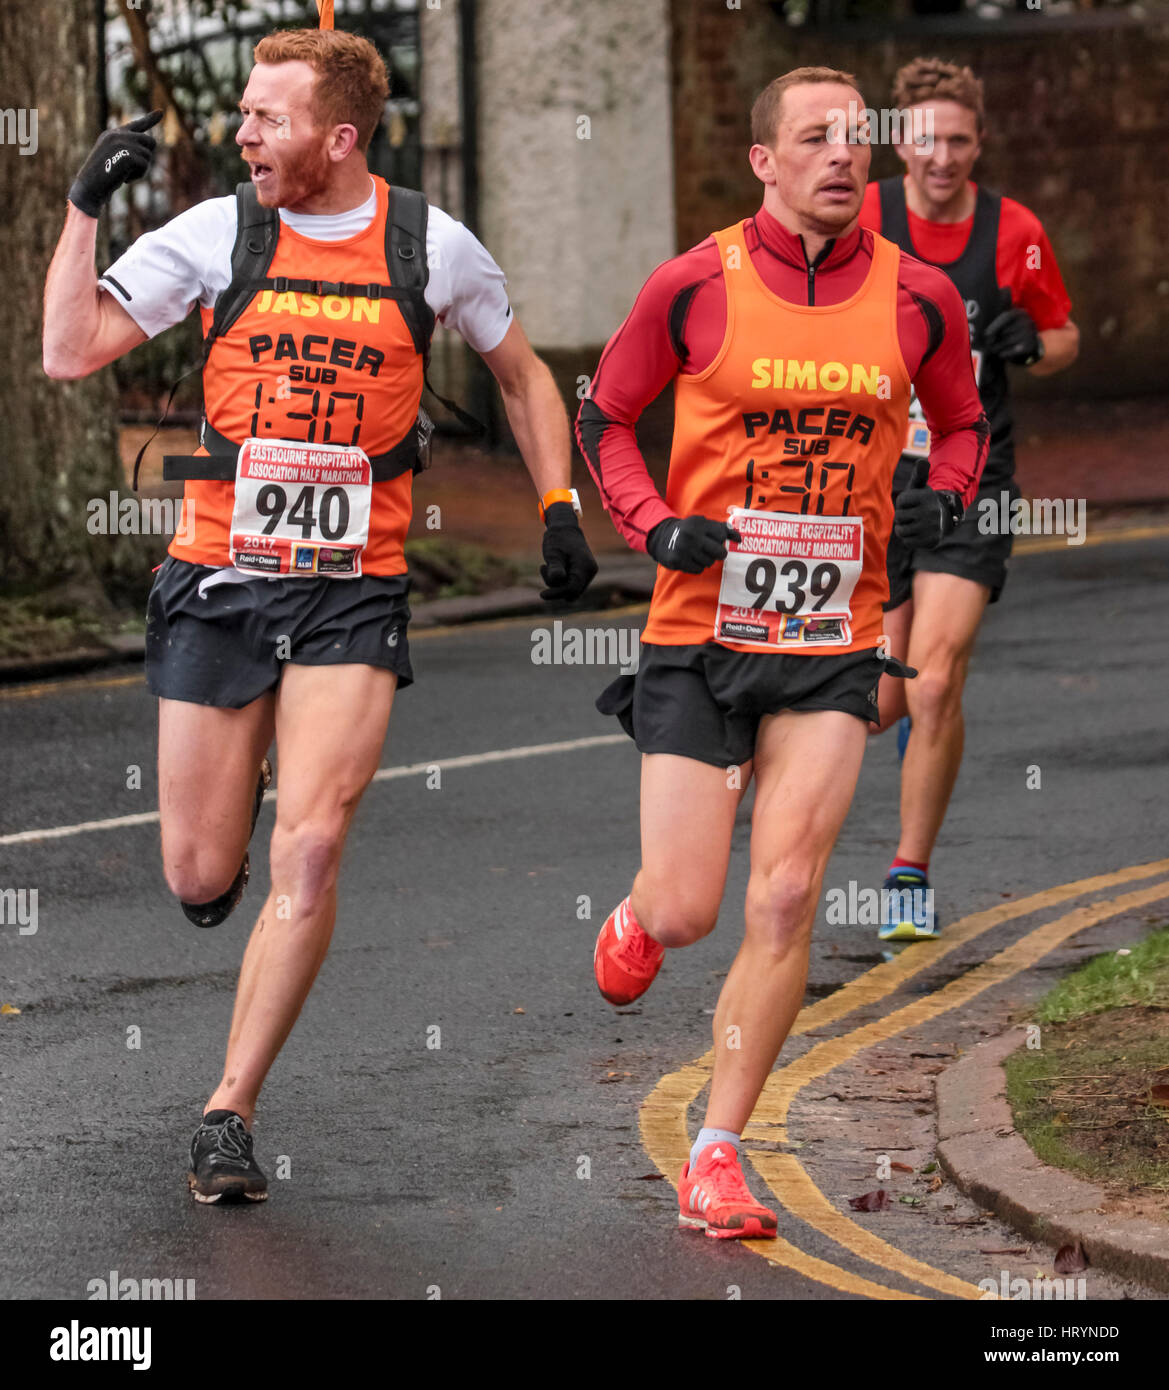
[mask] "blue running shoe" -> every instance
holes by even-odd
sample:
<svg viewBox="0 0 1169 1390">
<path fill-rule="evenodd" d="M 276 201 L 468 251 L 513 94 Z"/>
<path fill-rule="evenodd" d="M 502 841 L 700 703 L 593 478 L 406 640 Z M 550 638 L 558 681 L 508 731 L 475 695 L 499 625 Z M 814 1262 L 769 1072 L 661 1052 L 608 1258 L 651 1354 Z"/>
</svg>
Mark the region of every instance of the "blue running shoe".
<svg viewBox="0 0 1169 1390">
<path fill-rule="evenodd" d="M 933 905 L 933 891 L 930 887 L 926 875 L 919 870 L 908 868 L 899 868 L 886 879 L 882 893 L 882 920 L 878 933 L 880 940 L 900 940 L 905 941 L 937 938 L 940 933 L 940 926 Z"/>
<path fill-rule="evenodd" d="M 898 723 L 897 746 L 899 762 L 903 762 L 912 726 L 910 716 L 904 716 Z"/>
</svg>

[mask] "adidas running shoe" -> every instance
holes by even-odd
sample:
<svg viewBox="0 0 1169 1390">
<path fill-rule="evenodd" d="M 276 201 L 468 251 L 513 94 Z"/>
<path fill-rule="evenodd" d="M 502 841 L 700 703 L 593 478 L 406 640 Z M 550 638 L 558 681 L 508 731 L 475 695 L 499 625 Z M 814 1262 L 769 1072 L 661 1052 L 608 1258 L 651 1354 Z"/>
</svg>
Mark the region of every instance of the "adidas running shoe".
<svg viewBox="0 0 1169 1390">
<path fill-rule="evenodd" d="M 647 990 L 660 969 L 665 953 L 664 948 L 646 933 L 637 922 L 627 896 L 610 914 L 598 935 L 594 952 L 594 973 L 600 993 L 610 1003 L 619 1006 L 633 1002 Z"/>
<path fill-rule="evenodd" d="M 775 1214 L 752 1197 L 742 1172 L 738 1155 L 733 1145 L 715 1142 L 702 1149 L 694 1163 L 687 1163 L 681 1173 L 678 1186 L 680 1227 L 704 1229 L 707 1236 L 718 1238 L 776 1238 L 777 1220 Z"/>
</svg>

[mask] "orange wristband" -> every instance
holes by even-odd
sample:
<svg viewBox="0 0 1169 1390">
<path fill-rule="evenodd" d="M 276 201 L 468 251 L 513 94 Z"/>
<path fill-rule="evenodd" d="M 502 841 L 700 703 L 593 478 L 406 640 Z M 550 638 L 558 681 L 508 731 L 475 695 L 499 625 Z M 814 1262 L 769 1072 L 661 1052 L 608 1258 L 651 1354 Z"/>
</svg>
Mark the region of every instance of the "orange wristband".
<svg viewBox="0 0 1169 1390">
<path fill-rule="evenodd" d="M 579 515 L 581 510 L 577 493 L 575 489 L 561 489 L 552 489 L 544 495 L 539 504 L 538 510 L 541 521 L 545 520 L 545 513 L 548 506 L 560 502 L 566 502 L 573 506 L 575 512 Z"/>
</svg>

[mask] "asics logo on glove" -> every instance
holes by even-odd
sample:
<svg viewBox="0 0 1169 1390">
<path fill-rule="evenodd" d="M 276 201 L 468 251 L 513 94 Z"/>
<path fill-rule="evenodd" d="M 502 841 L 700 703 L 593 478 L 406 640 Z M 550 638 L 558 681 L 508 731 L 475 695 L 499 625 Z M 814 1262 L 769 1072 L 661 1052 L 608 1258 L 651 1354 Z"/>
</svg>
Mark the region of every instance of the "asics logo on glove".
<svg viewBox="0 0 1169 1390">
<path fill-rule="evenodd" d="M 692 574 L 697 574 L 726 558 L 728 541 L 740 541 L 740 534 L 727 525 L 696 514 L 683 519 L 669 518 L 655 526 L 646 537 L 646 550 L 664 568 Z"/>
<path fill-rule="evenodd" d="M 117 188 L 143 176 L 149 168 L 156 145 L 155 138 L 148 133 L 163 117 L 162 110 L 155 110 L 122 126 L 102 132 L 69 190 L 69 200 L 85 215 L 96 218 Z"/>
</svg>

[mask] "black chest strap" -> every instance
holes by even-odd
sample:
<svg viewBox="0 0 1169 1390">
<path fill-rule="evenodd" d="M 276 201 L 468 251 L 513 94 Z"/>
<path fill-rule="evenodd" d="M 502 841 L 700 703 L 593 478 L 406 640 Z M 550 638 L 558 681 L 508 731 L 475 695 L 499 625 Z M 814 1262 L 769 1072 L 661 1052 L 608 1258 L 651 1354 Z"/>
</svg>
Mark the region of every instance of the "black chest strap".
<svg viewBox="0 0 1169 1390">
<path fill-rule="evenodd" d="M 163 477 L 165 481 L 235 481 L 237 460 L 242 441 L 232 441 L 205 422 L 201 442 L 210 455 L 166 455 L 163 459 Z M 431 426 L 425 411 L 419 411 L 419 418 L 396 445 L 384 453 L 370 457 L 371 479 L 374 483 L 386 482 L 415 469 L 420 455 L 424 454 Z"/>
</svg>

